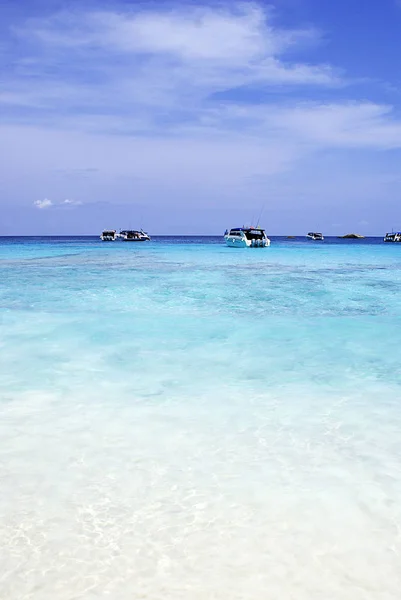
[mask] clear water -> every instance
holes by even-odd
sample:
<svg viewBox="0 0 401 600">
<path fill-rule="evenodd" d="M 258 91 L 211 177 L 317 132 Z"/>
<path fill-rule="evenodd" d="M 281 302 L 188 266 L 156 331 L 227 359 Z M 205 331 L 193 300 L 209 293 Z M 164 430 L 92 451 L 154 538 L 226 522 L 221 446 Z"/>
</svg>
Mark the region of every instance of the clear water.
<svg viewBox="0 0 401 600">
<path fill-rule="evenodd" d="M 379 240 L 306 242 L 275 239 L 268 250 L 227 249 L 218 238 L 159 238 L 148 244 L 102 243 L 94 238 L 3 238 L 0 242 L 0 597 L 5 600 L 141 599 L 158 600 L 288 600 L 398 600 L 401 582 L 401 245 L 383 244 Z"/>
</svg>

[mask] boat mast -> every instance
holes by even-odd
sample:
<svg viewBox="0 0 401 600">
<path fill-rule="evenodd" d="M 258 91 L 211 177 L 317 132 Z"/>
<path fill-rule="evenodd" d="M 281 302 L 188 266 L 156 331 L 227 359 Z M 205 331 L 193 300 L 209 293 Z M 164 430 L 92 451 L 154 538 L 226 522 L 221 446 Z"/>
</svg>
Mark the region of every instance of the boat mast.
<svg viewBox="0 0 401 600">
<path fill-rule="evenodd" d="M 266 203 L 264 203 L 259 214 L 258 220 L 256 226 L 256 228 L 258 228 L 261 217 L 265 208 Z"/>
</svg>

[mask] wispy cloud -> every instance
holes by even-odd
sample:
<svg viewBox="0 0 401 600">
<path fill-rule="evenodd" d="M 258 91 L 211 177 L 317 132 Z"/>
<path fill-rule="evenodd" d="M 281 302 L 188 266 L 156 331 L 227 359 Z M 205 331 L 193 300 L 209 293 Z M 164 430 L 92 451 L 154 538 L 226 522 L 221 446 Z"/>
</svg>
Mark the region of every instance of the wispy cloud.
<svg viewBox="0 0 401 600">
<path fill-rule="evenodd" d="M 309 102 L 297 99 L 294 89 L 328 88 L 345 84 L 338 70 L 329 65 L 288 59 L 288 52 L 319 44 L 321 34 L 313 28 L 288 29 L 277 24 L 273 11 L 258 3 L 232 3 L 213 6 L 195 4 L 165 8 L 137 6 L 133 9 L 125 5 L 105 11 L 63 11 L 46 18 L 28 20 L 14 29 L 14 35 L 25 43 L 29 56 L 19 57 L 25 67 L 7 79 L 0 101 L 8 110 L 7 121 L 114 135 L 188 137 L 195 139 L 247 135 L 274 141 L 293 138 L 309 146 L 399 148 L 401 122 L 392 115 L 391 107 L 365 101 Z M 279 106 L 268 92 L 276 86 L 292 92 Z"/>
<path fill-rule="evenodd" d="M 242 128 L 245 124 L 248 130 L 263 135 L 275 136 L 280 139 L 290 139 L 315 148 L 356 148 L 389 149 L 401 148 L 401 120 L 397 118 L 391 106 L 383 105 L 367 102 L 353 102 L 331 103 L 301 102 L 280 106 L 273 104 L 267 106 L 244 106 L 232 105 L 224 108 L 224 114 L 220 114 L 216 117 L 220 122 L 227 123 L 227 128 Z"/>
<path fill-rule="evenodd" d="M 82 202 L 78 200 L 69 199 L 65 199 L 61 204 L 65 206 L 65 205 L 70 206 L 78 206 L 82 204 Z"/>
<path fill-rule="evenodd" d="M 79 51 L 83 57 L 83 51 L 94 52 L 106 49 L 107 54 L 125 54 L 135 57 L 140 57 L 150 65 L 153 58 L 160 58 L 166 61 L 171 58 L 179 63 L 188 64 L 198 61 L 199 66 L 222 66 L 226 68 L 245 68 L 253 75 L 269 77 L 269 70 L 265 68 L 273 58 L 279 59 L 290 47 L 308 44 L 319 39 L 319 33 L 313 29 L 286 29 L 275 26 L 269 9 L 258 3 L 231 2 L 215 7 L 197 5 L 185 6 L 181 5 L 168 9 L 146 9 L 140 4 L 136 10 L 102 11 L 73 13 L 61 12 L 46 20 L 30 20 L 21 32 L 51 47 Z M 302 64 L 301 82 L 316 79 L 316 83 L 330 83 L 331 79 L 327 68 L 323 67 L 323 76 L 315 69 L 309 73 Z M 285 65 L 277 62 L 277 66 L 286 71 Z M 276 70 L 274 77 L 280 75 Z"/>
<path fill-rule="evenodd" d="M 136 114 L 138 125 L 159 128 L 168 123 L 194 119 L 199 111 L 205 110 L 217 94 L 235 95 L 235 90 L 249 88 L 255 93 L 264 93 L 266 86 L 338 86 L 341 82 L 340 74 L 329 65 L 286 60 L 286 51 L 319 42 L 319 33 L 312 29 L 286 29 L 275 24 L 271 11 L 256 3 L 231 3 L 217 7 L 191 5 L 167 9 L 145 8 L 139 4 L 135 10 L 125 10 L 62 12 L 45 19 L 30 20 L 14 29 L 14 35 L 25 46 L 29 56 L 20 57 L 17 70 L 0 96 L 0 102 L 10 105 L 47 109 L 57 106 L 57 112 L 87 113 L 89 108 L 95 114 L 117 115 Z"/>
</svg>

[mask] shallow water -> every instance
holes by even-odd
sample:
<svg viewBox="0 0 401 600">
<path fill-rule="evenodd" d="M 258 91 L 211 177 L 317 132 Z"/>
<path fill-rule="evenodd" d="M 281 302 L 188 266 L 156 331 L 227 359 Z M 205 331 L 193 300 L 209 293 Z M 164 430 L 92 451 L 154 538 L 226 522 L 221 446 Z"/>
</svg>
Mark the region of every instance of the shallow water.
<svg viewBox="0 0 401 600">
<path fill-rule="evenodd" d="M 241 250 L 226 248 L 218 238 L 158 238 L 148 244 L 101 243 L 94 238 L 0 239 L 0 476 L 0 597 L 9 600 L 133 599 L 205 599 L 398 600 L 401 583 L 401 349 L 398 338 L 401 313 L 401 246 L 370 240 L 354 242 L 326 241 L 322 244 L 275 239 L 269 249 Z"/>
</svg>

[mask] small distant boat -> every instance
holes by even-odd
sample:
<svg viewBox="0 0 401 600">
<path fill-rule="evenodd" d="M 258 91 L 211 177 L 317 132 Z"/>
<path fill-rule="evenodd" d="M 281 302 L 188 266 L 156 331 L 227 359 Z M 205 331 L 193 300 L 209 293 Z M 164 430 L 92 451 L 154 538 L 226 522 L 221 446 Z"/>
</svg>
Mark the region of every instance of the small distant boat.
<svg viewBox="0 0 401 600">
<path fill-rule="evenodd" d="M 401 243 L 401 232 L 392 232 L 390 233 L 386 233 L 385 237 L 384 238 L 384 242 L 390 242 L 397 243 Z"/>
<path fill-rule="evenodd" d="M 296 236 L 286 236 L 286 239 L 296 239 Z"/>
<path fill-rule="evenodd" d="M 359 234 L 353 233 L 349 233 L 351 234 L 342 235 L 344 236 L 339 236 L 339 239 L 365 239 L 365 236 Z"/>
<path fill-rule="evenodd" d="M 119 237 L 122 241 L 133 242 L 141 242 L 150 241 L 151 238 L 150 238 L 148 234 L 141 230 L 123 230 L 119 232 Z"/>
<path fill-rule="evenodd" d="M 118 235 L 116 232 L 116 230 L 103 230 L 102 234 L 100 235 L 100 239 L 103 241 L 116 241 L 118 237 Z"/>
<path fill-rule="evenodd" d="M 245 247 L 252 248 L 262 248 L 270 246 L 270 240 L 267 236 L 264 229 L 248 227 L 241 227 L 237 228 L 233 228 L 225 232 L 224 236 L 227 246 L 239 248 Z"/>
<path fill-rule="evenodd" d="M 323 241 L 324 239 L 323 234 L 321 233 L 314 232 L 310 232 L 305 236 L 309 239 L 316 241 Z"/>
</svg>

